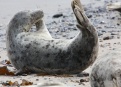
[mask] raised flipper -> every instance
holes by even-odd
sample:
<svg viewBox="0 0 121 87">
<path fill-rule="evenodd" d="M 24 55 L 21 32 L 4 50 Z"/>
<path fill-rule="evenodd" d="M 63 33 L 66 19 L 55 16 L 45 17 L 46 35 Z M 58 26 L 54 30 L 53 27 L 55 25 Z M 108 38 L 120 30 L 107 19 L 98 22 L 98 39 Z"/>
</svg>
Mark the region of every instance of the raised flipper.
<svg viewBox="0 0 121 87">
<path fill-rule="evenodd" d="M 81 29 L 82 32 L 83 30 L 84 29 L 90 31 L 92 33 L 96 30 L 92 24 L 91 24 L 89 20 L 85 14 L 84 10 L 81 4 L 80 0 L 73 0 L 72 3 L 72 8 L 75 15 L 78 23 L 77 26 L 80 30 Z"/>
</svg>

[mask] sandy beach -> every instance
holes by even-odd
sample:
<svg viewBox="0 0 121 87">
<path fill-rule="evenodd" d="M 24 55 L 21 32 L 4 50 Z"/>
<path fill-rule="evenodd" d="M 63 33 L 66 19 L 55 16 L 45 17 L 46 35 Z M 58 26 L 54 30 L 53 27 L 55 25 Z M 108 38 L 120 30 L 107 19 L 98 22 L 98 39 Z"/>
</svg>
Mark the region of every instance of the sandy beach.
<svg viewBox="0 0 121 87">
<path fill-rule="evenodd" d="M 71 39 L 75 37 L 79 31 L 77 29 L 75 25 L 76 25 L 76 21 L 73 13 L 71 7 L 71 0 L 25 0 L 0 0 L 0 62 L 8 59 L 6 51 L 6 32 L 7 26 L 12 17 L 19 11 L 28 10 L 42 9 L 43 10 L 45 15 L 44 19 L 49 31 L 51 34 L 53 38 L 60 39 Z M 121 0 L 81 0 L 81 1 L 84 6 L 85 12 L 87 16 L 90 20 L 97 30 L 99 38 L 99 47 L 100 45 L 99 51 L 98 58 L 101 58 L 101 56 L 109 52 L 114 50 L 114 51 L 119 48 L 121 48 L 121 16 L 119 12 L 109 11 L 106 9 L 106 5 L 113 2 L 119 1 Z M 90 87 L 90 85 L 89 81 L 85 82 L 80 82 L 81 79 L 85 79 L 88 80 L 90 76 L 84 77 L 76 75 L 71 75 L 69 76 L 65 75 L 61 76 L 55 75 L 56 76 L 50 75 L 44 76 L 40 75 L 32 74 L 31 75 L 21 76 L 14 76 L 0 75 L 0 87 L 2 87 L 2 85 L 1 83 L 8 81 L 13 81 L 11 82 L 18 81 L 20 84 L 23 79 L 29 80 L 27 81 L 33 82 L 33 85 L 35 85 L 39 83 L 48 82 L 59 82 L 63 83 L 69 87 Z M 63 14 L 63 16 L 58 18 L 54 18 L 52 17 L 56 14 Z M 90 73 L 91 67 L 91 65 L 89 68 L 83 72 Z M 8 67 L 9 69 L 14 70 L 14 68 L 9 66 Z"/>
</svg>

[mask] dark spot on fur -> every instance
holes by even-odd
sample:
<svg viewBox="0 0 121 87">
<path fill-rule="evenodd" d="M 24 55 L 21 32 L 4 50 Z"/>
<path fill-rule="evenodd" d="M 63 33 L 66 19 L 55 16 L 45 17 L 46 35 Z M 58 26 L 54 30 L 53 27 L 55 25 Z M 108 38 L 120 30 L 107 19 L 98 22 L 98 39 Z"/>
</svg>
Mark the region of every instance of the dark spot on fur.
<svg viewBox="0 0 121 87">
<path fill-rule="evenodd" d="M 62 50 L 60 48 L 59 53 L 62 53 Z"/>
<path fill-rule="evenodd" d="M 54 45 L 51 47 L 54 48 Z"/>
<path fill-rule="evenodd" d="M 58 44 L 60 42 L 55 43 Z"/>
<path fill-rule="evenodd" d="M 53 55 L 57 55 L 57 53 L 53 53 Z"/>
<path fill-rule="evenodd" d="M 13 53 L 16 53 L 16 51 L 13 51 Z"/>
<path fill-rule="evenodd" d="M 54 40 L 51 40 L 51 42 L 54 42 Z"/>
<path fill-rule="evenodd" d="M 51 64 L 49 63 L 48 62 L 46 66 L 48 67 L 51 67 Z"/>
<path fill-rule="evenodd" d="M 46 50 L 50 45 L 49 43 L 47 46 L 46 44 Z"/>
<path fill-rule="evenodd" d="M 20 37 L 21 39 L 26 36 L 24 35 Z"/>
<path fill-rule="evenodd" d="M 35 46 L 34 49 L 37 49 Z"/>
<path fill-rule="evenodd" d="M 15 37 L 17 36 L 16 34 Z"/>
<path fill-rule="evenodd" d="M 46 54 L 47 59 L 50 55 L 49 52 L 48 54 Z"/>
<path fill-rule="evenodd" d="M 10 44 L 10 48 L 14 47 L 12 46 L 14 45 Z"/>
<path fill-rule="evenodd" d="M 17 52 L 15 51 L 8 51 L 9 55 L 11 55 Z"/>
<path fill-rule="evenodd" d="M 35 41 L 34 40 L 33 44 L 37 45 L 41 45 Z"/>
<path fill-rule="evenodd" d="M 29 47 L 30 49 L 31 44 L 29 44 L 24 47 L 28 49 Z"/>
<path fill-rule="evenodd" d="M 40 51 L 36 51 L 37 55 L 39 52 Z"/>
<path fill-rule="evenodd" d="M 26 38 L 24 41 L 28 41 L 30 40 Z"/>
<path fill-rule="evenodd" d="M 23 54 L 26 52 L 22 51 L 20 52 Z"/>
<path fill-rule="evenodd" d="M 15 47 L 14 43 L 13 46 L 14 47 Z"/>
<path fill-rule="evenodd" d="M 15 60 L 14 58 L 14 62 L 18 63 L 17 62 L 17 60 L 20 58 L 16 58 Z"/>
<path fill-rule="evenodd" d="M 55 49 L 57 50 L 57 46 Z"/>
</svg>

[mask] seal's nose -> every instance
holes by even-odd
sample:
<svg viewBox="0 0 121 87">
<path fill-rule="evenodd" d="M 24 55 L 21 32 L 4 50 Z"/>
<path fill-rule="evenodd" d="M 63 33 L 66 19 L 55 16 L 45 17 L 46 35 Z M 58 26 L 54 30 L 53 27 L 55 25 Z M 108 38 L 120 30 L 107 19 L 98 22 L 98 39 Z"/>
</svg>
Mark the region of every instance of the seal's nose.
<svg viewBox="0 0 121 87">
<path fill-rule="evenodd" d="M 38 10 L 31 13 L 31 20 L 32 24 L 37 22 L 44 17 L 44 14 L 42 10 Z"/>
</svg>

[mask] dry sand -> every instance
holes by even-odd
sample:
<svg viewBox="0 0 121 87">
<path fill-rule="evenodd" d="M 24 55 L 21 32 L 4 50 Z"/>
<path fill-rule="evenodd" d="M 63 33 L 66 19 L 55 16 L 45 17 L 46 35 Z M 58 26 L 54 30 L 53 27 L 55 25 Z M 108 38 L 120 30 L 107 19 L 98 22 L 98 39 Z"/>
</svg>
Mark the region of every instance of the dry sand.
<svg viewBox="0 0 121 87">
<path fill-rule="evenodd" d="M 90 19 L 93 23 L 95 27 L 96 27 L 99 34 L 99 42 L 100 46 L 99 53 L 99 58 L 110 51 L 114 50 L 118 48 L 121 48 L 121 18 L 118 12 L 114 12 L 104 11 L 106 10 L 105 7 L 107 3 L 110 3 L 110 0 L 83 0 L 81 1 L 85 7 L 85 9 L 87 8 L 86 12 L 91 16 Z M 49 24 L 51 22 L 53 22 L 52 16 L 57 13 L 64 12 L 65 14 L 69 11 L 72 12 L 71 9 L 71 5 L 70 7 L 71 0 L 0 0 L 0 41 L 0 61 L 2 61 L 6 59 L 8 60 L 6 52 L 6 47 L 5 42 L 6 44 L 5 38 L 5 34 L 7 27 L 8 24 L 13 15 L 20 11 L 25 10 L 43 9 L 45 14 L 45 20 L 46 24 Z M 87 79 L 90 77 L 80 77 L 76 75 L 73 75 L 73 77 L 66 77 L 60 76 L 62 77 L 56 76 L 38 76 L 35 74 L 31 74 L 33 75 L 21 76 L 0 76 L 0 83 L 3 82 L 9 81 L 9 80 L 13 81 L 17 81 L 20 83 L 22 79 L 25 79 L 30 81 L 34 83 L 35 84 L 46 82 L 61 82 L 65 84 L 69 87 L 90 87 L 90 83 L 88 82 L 80 83 L 80 79 Z M 71 33 L 74 31 L 70 30 L 69 32 L 66 31 L 65 33 L 69 33 L 70 37 L 71 37 L 72 34 L 73 38 L 78 31 L 79 30 L 75 31 L 75 35 Z M 84 72 L 90 73 L 91 67 L 91 66 Z M 67 38 L 62 36 L 62 33 L 58 34 L 59 38 Z M 53 37 L 55 36 L 53 32 L 55 31 L 50 29 L 52 28 L 49 28 L 53 35 Z M 108 37 L 108 39 L 106 40 L 102 40 L 106 37 Z M 96 8 L 97 8 L 99 12 L 96 12 Z M 51 19 L 49 20 L 48 21 L 48 16 Z M 74 20 L 74 18 L 72 17 L 69 19 L 73 18 L 72 20 Z M 89 9 L 90 5 L 92 7 Z M 56 19 L 57 21 L 61 19 Z M 115 0 L 112 1 L 115 2 Z M 101 8 L 101 10 L 98 9 Z M 50 26 L 52 25 L 48 25 Z M 53 24 L 52 26 L 54 26 Z"/>
</svg>

